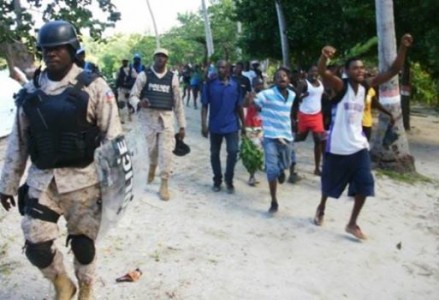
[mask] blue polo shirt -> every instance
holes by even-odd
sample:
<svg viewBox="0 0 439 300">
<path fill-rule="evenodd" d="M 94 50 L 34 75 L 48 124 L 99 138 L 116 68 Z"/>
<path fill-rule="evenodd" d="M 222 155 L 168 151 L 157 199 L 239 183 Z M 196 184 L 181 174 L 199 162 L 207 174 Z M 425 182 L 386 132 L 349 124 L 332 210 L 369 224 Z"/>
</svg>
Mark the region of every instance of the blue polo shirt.
<svg viewBox="0 0 439 300">
<path fill-rule="evenodd" d="M 239 120 L 237 112 L 237 108 L 243 105 L 243 101 L 240 86 L 235 80 L 230 78 L 227 83 L 225 83 L 218 79 L 214 79 L 205 84 L 203 88 L 201 101 L 204 106 L 210 106 L 209 111 L 209 130 L 211 133 L 222 134 L 226 134 L 238 131 L 239 129 Z"/>
</svg>

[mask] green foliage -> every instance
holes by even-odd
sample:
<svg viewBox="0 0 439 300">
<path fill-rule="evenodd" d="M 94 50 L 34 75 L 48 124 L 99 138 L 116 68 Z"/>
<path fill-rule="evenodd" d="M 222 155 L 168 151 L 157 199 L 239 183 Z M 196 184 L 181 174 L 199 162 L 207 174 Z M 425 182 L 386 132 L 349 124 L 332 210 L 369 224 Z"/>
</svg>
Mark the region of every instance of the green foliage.
<svg viewBox="0 0 439 300">
<path fill-rule="evenodd" d="M 43 21 L 62 19 L 70 22 L 75 25 L 79 33 L 86 28 L 90 35 L 94 39 L 99 39 L 105 28 L 114 26 L 115 22 L 120 20 L 120 14 L 110 0 L 99 0 L 95 1 L 85 0 L 67 0 L 63 1 L 57 0 L 48 1 L 34 0 L 23 1 L 29 9 L 14 6 L 14 1 L 0 0 L 0 25 L 0 43 L 9 43 L 13 41 L 21 41 L 27 44 L 30 48 L 34 47 L 35 41 L 35 37 L 33 32 L 35 21 L 29 12 L 30 10 L 41 12 Z M 105 21 L 95 17 L 90 9 L 93 7 L 99 8 L 105 16 Z"/>
<path fill-rule="evenodd" d="M 174 62 L 190 62 L 194 64 L 204 64 L 208 62 L 205 37 L 204 21 L 200 10 L 198 13 L 186 13 L 178 15 L 178 19 L 181 25 L 172 29 L 161 38 L 163 46 L 168 45 L 177 58 Z M 237 47 L 238 38 L 236 33 L 237 29 L 236 25 L 235 8 L 234 4 L 232 0 L 222 0 L 220 1 L 212 1 L 212 5 L 208 6 L 208 11 L 212 33 L 215 51 L 213 60 L 223 58 L 234 61 L 238 58 Z"/>
<path fill-rule="evenodd" d="M 224 0 L 220 1 L 217 1 L 216 4 L 210 6 L 208 9 L 215 48 L 218 57 L 233 61 L 234 61 L 238 58 L 237 47 L 237 30 L 235 6 L 232 0 Z"/>
<path fill-rule="evenodd" d="M 374 36 L 364 43 L 358 43 L 353 47 L 344 53 L 346 54 L 342 55 L 346 58 L 357 56 L 363 56 L 372 50 L 372 49 L 376 51 L 376 48 L 378 44 L 378 37 Z"/>
<path fill-rule="evenodd" d="M 376 172 L 377 177 L 381 177 L 385 176 L 396 181 L 402 182 L 413 185 L 413 184 L 420 183 L 433 183 L 432 179 L 416 172 L 410 173 L 403 173 L 390 170 L 382 169 L 377 169 L 377 174 Z"/>
<path fill-rule="evenodd" d="M 7 63 L 5 59 L 1 58 L 0 59 L 0 70 L 2 70 L 6 68 L 7 68 Z"/>
<path fill-rule="evenodd" d="M 439 28 L 437 19 L 439 14 L 439 1 L 435 0 L 425 0 L 421 1 L 413 0 L 394 0 L 395 21 L 397 36 L 401 36 L 408 31 L 414 36 L 414 44 L 409 54 L 412 61 L 418 61 L 436 80 L 439 79 Z"/>
<path fill-rule="evenodd" d="M 415 63 L 411 65 L 411 71 L 413 91 L 413 100 L 430 105 L 435 105 L 439 108 L 438 86 L 438 83 L 433 80 L 429 73 L 428 73 L 421 67 L 419 63 Z"/>
<path fill-rule="evenodd" d="M 347 49 L 361 50 L 354 46 L 359 42 L 365 42 L 376 35 L 376 22 L 374 1 L 354 0 L 328 0 L 314 1 L 302 0 L 286 1 L 281 1 L 286 19 L 291 59 L 301 66 L 307 65 L 316 61 L 323 46 L 329 44 L 335 46 L 340 53 L 346 54 Z M 395 16 L 396 36 L 399 37 L 408 32 L 414 36 L 415 42 L 409 54 L 412 61 L 418 61 L 435 79 L 439 79 L 439 26 L 437 26 L 437 17 L 439 13 L 439 0 L 393 0 Z M 237 20 L 243 23 L 243 34 L 239 42 L 246 55 L 258 58 L 270 58 L 281 59 L 280 41 L 274 0 L 235 0 Z M 372 51 L 365 51 L 366 56 L 375 55 Z"/>
<path fill-rule="evenodd" d="M 243 137 L 240 147 L 240 151 L 239 155 L 242 160 L 244 166 L 249 173 L 253 174 L 257 171 L 263 169 L 263 152 L 247 137 Z"/>
<path fill-rule="evenodd" d="M 287 33 L 292 60 L 302 66 L 314 63 L 319 56 L 321 48 L 326 44 L 331 44 L 335 46 L 342 52 L 354 46 L 360 41 L 365 41 L 376 34 L 374 26 L 375 22 L 373 1 L 351 0 L 324 0 L 318 1 L 296 0 L 294 1 L 281 1 L 287 25 Z M 240 42 L 244 51 L 258 58 L 268 57 L 277 59 L 281 59 L 280 39 L 274 1 L 270 0 L 253 1 L 249 0 L 235 0 L 237 11 L 237 20 L 243 22 L 243 34 Z"/>
<path fill-rule="evenodd" d="M 84 44 L 87 50 L 87 55 L 86 59 L 97 64 L 105 78 L 109 81 L 114 78 L 115 74 L 120 66 L 122 59 L 127 59 L 131 62 L 135 53 L 139 53 L 142 58 L 143 64 L 148 65 L 151 63 L 153 52 L 155 48 L 155 38 L 151 36 L 146 36 L 138 34 L 127 35 L 117 34 L 103 41 L 95 41 L 90 38 L 84 40 Z"/>
</svg>

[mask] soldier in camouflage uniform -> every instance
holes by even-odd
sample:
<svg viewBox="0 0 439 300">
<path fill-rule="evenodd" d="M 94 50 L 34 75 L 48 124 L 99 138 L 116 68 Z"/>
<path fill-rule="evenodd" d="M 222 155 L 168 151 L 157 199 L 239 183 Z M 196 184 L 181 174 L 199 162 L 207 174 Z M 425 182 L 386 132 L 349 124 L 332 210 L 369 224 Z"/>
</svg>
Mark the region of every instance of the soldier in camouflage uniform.
<svg viewBox="0 0 439 300">
<path fill-rule="evenodd" d="M 159 194 L 162 200 L 169 200 L 168 181 L 171 172 L 172 154 L 175 145 L 174 132 L 174 113 L 179 126 L 179 139 L 184 140 L 186 123 L 184 109 L 180 96 L 178 76 L 166 68 L 168 57 L 168 51 L 165 49 L 157 49 L 154 53 L 154 63 L 152 67 L 147 69 L 139 74 L 131 91 L 130 98 L 130 102 L 132 106 L 137 108 L 140 112 L 139 120 L 146 137 L 148 148 L 150 163 L 147 182 L 150 183 L 154 180 L 156 168 L 159 164 L 160 170 L 161 184 Z"/>
<path fill-rule="evenodd" d="M 101 78 L 86 73 L 72 62 L 79 44 L 75 30 L 71 24 L 63 21 L 47 22 L 40 30 L 37 43 L 47 67 L 44 71 L 36 73 L 34 80 L 26 85 L 17 99 L 17 118 L 8 140 L 7 153 L 0 180 L 0 202 L 7 211 L 15 204 L 14 196 L 18 193 L 19 209 L 24 216 L 22 220 L 22 227 L 25 239 L 25 253 L 30 262 L 41 270 L 44 276 L 53 282 L 56 290 L 56 299 L 71 299 L 76 292 L 76 286 L 66 273 L 61 252 L 56 248 L 54 241 L 59 235 L 57 221 L 62 214 L 67 222 L 68 237 L 74 256 L 74 266 L 80 289 L 79 299 L 91 299 L 94 274 L 96 266 L 95 241 L 99 227 L 101 210 L 100 199 L 101 192 L 93 155 L 94 151 L 99 144 L 110 140 L 121 134 L 122 130 L 113 93 L 105 81 Z M 29 155 L 32 163 L 29 169 L 26 184 L 18 188 Z"/>
</svg>

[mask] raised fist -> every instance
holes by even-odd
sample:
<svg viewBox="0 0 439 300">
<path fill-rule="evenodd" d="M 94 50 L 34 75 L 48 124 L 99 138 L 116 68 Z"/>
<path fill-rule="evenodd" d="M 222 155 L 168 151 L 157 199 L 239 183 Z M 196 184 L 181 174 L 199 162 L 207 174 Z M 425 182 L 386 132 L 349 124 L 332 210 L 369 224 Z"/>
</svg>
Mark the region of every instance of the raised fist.
<svg viewBox="0 0 439 300">
<path fill-rule="evenodd" d="M 326 58 L 330 59 L 333 58 L 334 54 L 335 54 L 336 50 L 334 47 L 330 46 L 325 46 L 322 50 L 322 56 L 323 54 Z"/>
</svg>

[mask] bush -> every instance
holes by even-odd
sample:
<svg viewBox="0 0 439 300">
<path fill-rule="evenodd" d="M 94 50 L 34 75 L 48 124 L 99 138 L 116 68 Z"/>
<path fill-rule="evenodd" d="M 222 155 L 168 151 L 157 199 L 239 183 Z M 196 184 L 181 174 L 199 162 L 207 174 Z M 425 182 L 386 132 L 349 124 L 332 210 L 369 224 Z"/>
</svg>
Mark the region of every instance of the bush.
<svg viewBox="0 0 439 300">
<path fill-rule="evenodd" d="M 435 82 L 430 75 L 430 74 L 423 70 L 419 63 L 414 63 L 411 65 L 411 69 L 413 92 L 413 100 L 422 103 L 424 103 L 431 106 L 435 106 L 439 107 L 438 86 L 438 82 Z"/>
</svg>

